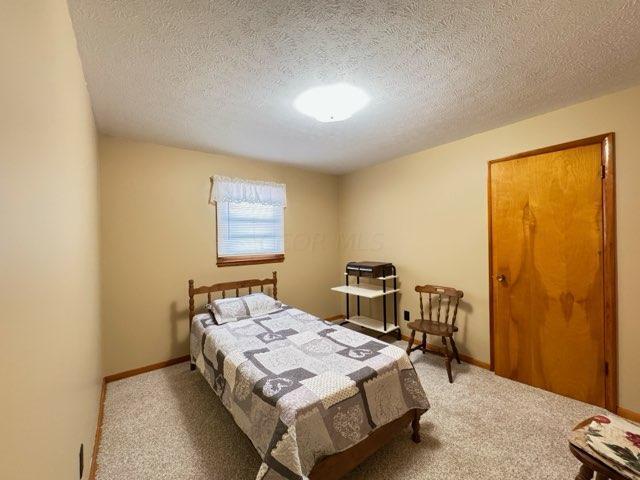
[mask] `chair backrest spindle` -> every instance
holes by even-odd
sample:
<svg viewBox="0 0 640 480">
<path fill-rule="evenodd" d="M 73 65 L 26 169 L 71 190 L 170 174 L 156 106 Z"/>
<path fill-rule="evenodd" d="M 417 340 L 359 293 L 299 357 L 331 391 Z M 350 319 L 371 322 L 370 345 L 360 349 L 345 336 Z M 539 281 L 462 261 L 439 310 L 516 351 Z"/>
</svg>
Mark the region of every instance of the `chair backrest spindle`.
<svg viewBox="0 0 640 480">
<path fill-rule="evenodd" d="M 461 297 L 457 297 L 455 301 L 454 310 L 453 312 L 451 325 L 454 326 L 456 321 L 458 308 L 459 302 Z"/>
<path fill-rule="evenodd" d="M 449 319 L 450 305 L 451 307 L 452 298 L 453 297 L 449 296 L 447 298 L 448 301 L 447 302 L 445 316 L 445 323 L 448 323 Z"/>
</svg>

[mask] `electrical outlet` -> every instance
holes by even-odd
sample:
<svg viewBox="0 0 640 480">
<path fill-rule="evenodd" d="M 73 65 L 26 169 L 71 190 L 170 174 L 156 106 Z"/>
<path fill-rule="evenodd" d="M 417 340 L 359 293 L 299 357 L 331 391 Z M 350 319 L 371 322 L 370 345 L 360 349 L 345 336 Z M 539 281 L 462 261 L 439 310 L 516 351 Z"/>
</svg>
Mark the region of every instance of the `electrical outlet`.
<svg viewBox="0 0 640 480">
<path fill-rule="evenodd" d="M 410 312 L 408 310 L 404 310 L 404 320 L 406 321 L 410 321 Z"/>
<path fill-rule="evenodd" d="M 79 454 L 79 477 L 81 480 L 83 476 L 84 464 L 84 453 L 83 444 L 81 444 Z"/>
</svg>

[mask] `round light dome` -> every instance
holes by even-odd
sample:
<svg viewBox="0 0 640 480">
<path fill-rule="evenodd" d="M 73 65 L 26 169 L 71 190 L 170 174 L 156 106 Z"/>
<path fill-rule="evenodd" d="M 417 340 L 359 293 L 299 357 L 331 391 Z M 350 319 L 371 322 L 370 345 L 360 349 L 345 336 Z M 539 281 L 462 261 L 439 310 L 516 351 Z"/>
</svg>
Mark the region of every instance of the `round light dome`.
<svg viewBox="0 0 640 480">
<path fill-rule="evenodd" d="M 302 113 L 316 119 L 321 122 L 333 122 L 342 121 L 347 119 L 367 105 L 370 99 L 368 95 L 361 89 L 346 83 L 331 84 L 333 85 L 320 86 L 309 89 L 299 95 L 294 102 L 294 107 Z"/>
</svg>

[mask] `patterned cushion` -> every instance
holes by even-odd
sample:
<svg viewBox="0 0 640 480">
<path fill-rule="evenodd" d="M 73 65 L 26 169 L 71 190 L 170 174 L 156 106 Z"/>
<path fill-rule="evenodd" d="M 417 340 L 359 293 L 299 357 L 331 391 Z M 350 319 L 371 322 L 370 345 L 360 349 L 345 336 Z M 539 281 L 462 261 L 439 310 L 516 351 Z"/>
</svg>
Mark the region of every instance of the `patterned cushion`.
<svg viewBox="0 0 640 480">
<path fill-rule="evenodd" d="M 595 417 L 589 426 L 586 432 L 586 437 L 587 443 L 600 457 L 604 457 L 607 464 L 613 462 L 623 468 L 630 469 L 634 474 L 637 479 L 640 475 L 640 426 L 636 425 L 621 418 L 607 415 L 603 416 Z"/>
<path fill-rule="evenodd" d="M 267 314 L 276 311 L 282 307 L 282 303 L 262 293 L 255 293 L 234 298 L 219 299 L 215 300 L 210 304 L 207 307 L 213 315 L 215 320 L 218 325 L 250 317 L 255 317 Z"/>
</svg>

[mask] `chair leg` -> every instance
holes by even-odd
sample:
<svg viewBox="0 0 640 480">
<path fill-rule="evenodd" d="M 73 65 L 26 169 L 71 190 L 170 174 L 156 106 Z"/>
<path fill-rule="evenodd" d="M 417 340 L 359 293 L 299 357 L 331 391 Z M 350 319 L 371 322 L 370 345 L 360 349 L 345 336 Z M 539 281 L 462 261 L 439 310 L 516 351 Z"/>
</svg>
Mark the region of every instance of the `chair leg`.
<svg viewBox="0 0 640 480">
<path fill-rule="evenodd" d="M 427 333 L 423 332 L 422 337 L 421 348 L 423 353 L 425 353 L 427 348 L 426 343 L 426 334 Z"/>
<path fill-rule="evenodd" d="M 462 363 L 460 361 L 458 350 L 455 342 L 453 338 L 454 337 L 450 337 L 451 346 L 456 360 L 458 364 Z"/>
<path fill-rule="evenodd" d="M 451 355 L 448 348 L 446 340 L 446 337 L 442 337 L 442 341 L 444 348 L 446 366 L 449 382 L 449 383 L 453 383 L 452 373 L 451 368 Z"/>
<path fill-rule="evenodd" d="M 416 330 L 412 330 L 409 341 L 408 342 L 407 351 L 406 349 L 407 354 L 410 354 L 414 343 L 416 334 Z"/>
</svg>

